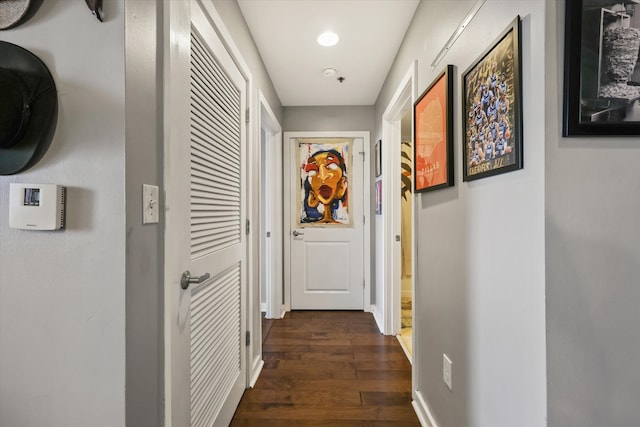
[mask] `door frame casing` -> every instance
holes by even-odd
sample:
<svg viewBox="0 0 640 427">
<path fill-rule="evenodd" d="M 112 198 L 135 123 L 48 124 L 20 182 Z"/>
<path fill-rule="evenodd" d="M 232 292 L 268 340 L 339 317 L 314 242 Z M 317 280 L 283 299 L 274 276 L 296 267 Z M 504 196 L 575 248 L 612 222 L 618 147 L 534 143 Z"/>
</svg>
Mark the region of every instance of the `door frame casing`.
<svg viewBox="0 0 640 427">
<path fill-rule="evenodd" d="M 390 141 L 382 146 L 382 156 L 383 160 L 382 179 L 390 185 L 383 185 L 383 200 L 399 201 L 401 184 L 400 179 L 401 168 L 400 163 L 401 121 L 408 108 L 412 110 L 417 94 L 417 62 L 413 61 L 397 88 L 382 116 L 382 125 L 383 141 Z M 383 203 L 383 241 L 391 241 L 392 244 L 384 244 L 384 276 L 382 280 L 384 292 L 382 306 L 382 333 L 389 335 L 395 335 L 399 333 L 401 328 L 401 243 L 394 238 L 401 235 L 401 214 L 400 203 Z M 412 207 L 412 294 L 415 295 L 415 285 L 417 281 L 415 261 L 417 259 L 415 239 L 417 232 L 416 209 L 416 199 L 412 193 L 414 200 Z M 412 336 L 414 354 L 415 356 L 415 326 Z M 417 324 L 415 317 L 412 323 Z M 413 308 L 413 316 L 417 314 Z"/>
<path fill-rule="evenodd" d="M 401 121 L 408 108 L 412 110 L 418 95 L 417 82 L 417 61 L 413 61 L 397 88 L 382 116 L 382 131 L 384 140 L 398 142 L 383 145 L 383 178 L 392 182 L 386 187 L 387 192 L 383 194 L 383 199 L 400 201 L 400 163 Z M 401 234 L 401 216 L 400 203 L 391 204 L 387 203 L 383 208 L 384 221 L 383 226 L 383 241 L 391 239 L 393 245 L 384 245 L 384 276 L 383 281 L 384 295 L 382 318 L 383 333 L 389 335 L 399 334 L 401 327 L 401 243 L 395 241 L 395 235 Z M 412 230 L 411 235 L 412 257 L 412 397 L 412 404 L 421 421 L 428 420 L 434 426 L 433 418 L 429 412 L 421 391 L 415 388 L 420 370 L 420 350 L 419 346 L 420 312 L 416 309 L 418 297 L 418 281 L 416 261 L 418 257 L 417 248 L 418 225 L 417 216 L 417 206 L 421 197 L 414 194 L 412 189 Z M 415 159 L 412 159 L 412 171 L 415 167 Z M 412 129 L 414 124 L 413 110 L 412 112 Z"/>
<path fill-rule="evenodd" d="M 163 68 L 164 79 L 163 86 L 163 151 L 163 174 L 164 206 L 165 212 L 164 237 L 165 243 L 177 239 L 183 230 L 171 226 L 171 219 L 172 211 L 168 209 L 175 198 L 183 197 L 175 202 L 177 206 L 188 202 L 186 195 L 174 194 L 167 188 L 170 177 L 173 176 L 172 163 L 167 163 L 166 159 L 172 157 L 171 149 L 172 141 L 182 139 L 188 134 L 189 118 L 188 103 L 184 101 L 180 107 L 178 101 L 172 99 L 172 91 L 168 81 L 183 80 L 183 84 L 188 77 L 181 66 L 183 61 L 188 61 L 189 48 L 175 46 L 169 34 L 173 32 L 189 34 L 191 22 L 190 0 L 173 1 L 165 0 L 164 5 L 164 24 L 168 30 L 163 32 Z M 173 427 L 174 412 L 179 412 L 180 408 L 174 408 L 173 401 L 173 349 L 172 324 L 178 316 L 178 309 L 174 308 L 175 288 L 178 284 L 177 271 L 173 272 L 173 267 L 169 261 L 168 254 L 169 245 L 165 244 L 163 281 L 164 287 L 163 327 L 164 331 L 164 426 Z"/>
<path fill-rule="evenodd" d="M 264 277 L 266 284 L 265 288 L 266 318 L 271 319 L 282 318 L 284 314 L 283 295 L 283 266 L 281 254 L 283 253 L 283 205 L 282 200 L 283 196 L 282 165 L 283 159 L 282 128 L 262 92 L 258 93 L 260 107 L 259 124 L 260 131 L 265 130 L 265 138 L 264 145 L 260 143 L 260 148 L 266 150 L 260 154 L 261 178 L 270 177 L 271 179 L 266 186 L 260 185 L 266 190 L 259 195 L 261 209 L 260 238 L 261 250 L 260 269 L 261 273 L 267 273 Z M 268 231 L 271 237 L 265 236 Z"/>
<path fill-rule="evenodd" d="M 363 310 L 371 313 L 371 275 L 370 271 L 371 261 L 371 251 L 369 226 L 371 219 L 370 213 L 371 199 L 371 182 L 370 178 L 371 166 L 370 132 L 366 131 L 292 131 L 284 132 L 283 145 L 284 164 L 283 183 L 283 201 L 284 205 L 283 214 L 284 221 L 283 232 L 284 254 L 284 295 L 285 299 L 284 310 L 291 311 L 291 242 L 290 237 L 292 232 L 291 223 L 291 210 L 288 208 L 292 202 L 288 184 L 294 179 L 291 175 L 291 145 L 294 139 L 301 138 L 362 138 L 364 154 L 363 177 L 363 213 L 364 217 L 363 236 L 363 275 L 364 279 Z"/>
</svg>

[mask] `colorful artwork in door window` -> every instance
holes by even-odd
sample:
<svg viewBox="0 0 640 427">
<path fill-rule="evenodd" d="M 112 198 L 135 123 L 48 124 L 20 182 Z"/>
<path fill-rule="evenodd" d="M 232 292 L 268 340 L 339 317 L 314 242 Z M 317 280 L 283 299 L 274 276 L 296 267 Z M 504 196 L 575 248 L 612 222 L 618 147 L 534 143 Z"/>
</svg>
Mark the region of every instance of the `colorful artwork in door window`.
<svg viewBox="0 0 640 427">
<path fill-rule="evenodd" d="M 298 220 L 300 226 L 329 225 L 350 225 L 351 221 L 348 203 L 348 177 L 351 170 L 351 140 L 336 139 L 330 140 L 310 139 L 312 140 L 298 140 L 299 177 L 300 187 L 298 203 L 300 215 Z"/>
</svg>

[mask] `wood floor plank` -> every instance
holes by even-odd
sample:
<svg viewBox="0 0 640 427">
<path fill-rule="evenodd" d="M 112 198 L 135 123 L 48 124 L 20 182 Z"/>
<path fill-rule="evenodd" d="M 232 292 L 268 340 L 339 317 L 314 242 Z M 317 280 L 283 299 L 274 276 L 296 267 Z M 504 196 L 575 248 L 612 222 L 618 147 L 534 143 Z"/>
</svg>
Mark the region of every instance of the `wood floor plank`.
<svg viewBox="0 0 640 427">
<path fill-rule="evenodd" d="M 396 379 L 390 380 L 386 379 L 378 380 L 374 379 L 358 380 L 357 383 L 353 380 L 337 379 L 306 379 L 289 377 L 269 378 L 260 376 L 263 381 L 258 381 L 254 388 L 259 389 L 267 389 L 276 390 L 280 389 L 315 390 L 320 390 L 329 391 L 335 389 L 356 387 L 362 391 L 378 391 L 382 390 L 396 392 L 411 390 L 411 379 Z"/>
<path fill-rule="evenodd" d="M 275 352 L 263 353 L 263 360 L 296 360 L 319 361 L 354 361 L 354 357 L 353 353 L 334 351 L 298 352 L 300 351 L 292 352 L 288 352 Z"/>
<path fill-rule="evenodd" d="M 361 360 L 353 362 L 356 369 L 359 370 L 388 370 L 392 371 L 399 370 L 405 371 L 406 370 L 411 371 L 412 368 L 410 363 L 406 359 L 394 361 L 376 360 L 363 361 Z"/>
<path fill-rule="evenodd" d="M 392 406 L 403 405 L 409 403 L 411 403 L 412 397 L 410 392 L 360 392 L 363 405 L 378 406 Z"/>
<path fill-rule="evenodd" d="M 415 419 L 416 415 L 411 411 L 407 411 L 406 405 L 386 406 L 366 406 L 362 405 L 352 406 L 337 406 L 331 407 L 330 413 L 327 408 L 313 405 L 305 405 L 283 404 L 274 403 L 272 404 L 246 404 L 235 414 L 235 418 L 278 419 L 284 420 L 293 419 L 300 419 L 317 420 L 330 415 L 332 419 L 341 420 L 382 420 L 389 421 L 393 420 L 402 421 L 409 421 Z"/>
<path fill-rule="evenodd" d="M 368 420 L 363 421 L 357 420 L 336 420 L 323 418 L 322 420 L 314 420 L 288 419 L 285 425 L 281 419 L 266 420 L 268 419 L 240 419 L 234 418 L 229 426 L 234 427 L 415 427 L 421 425 L 413 421 L 402 421 L 394 420 L 390 421 Z"/>
<path fill-rule="evenodd" d="M 371 314 L 357 311 L 294 311 L 287 314 L 284 319 L 273 321 L 263 343 L 263 369 L 253 389 L 246 390 L 230 426 L 283 427 L 297 426 L 354 427 L 415 427 L 420 425 L 411 404 L 411 366 L 396 338 L 381 335 Z"/>
<path fill-rule="evenodd" d="M 401 379 L 411 381 L 411 371 L 406 370 L 404 371 L 397 371 L 375 370 L 357 370 L 357 378 L 360 380 L 394 380 Z"/>
<path fill-rule="evenodd" d="M 342 369 L 344 368 L 332 368 L 331 366 L 322 364 L 324 365 L 313 370 L 309 367 L 303 367 L 284 369 L 273 369 L 263 370 L 260 376 L 265 379 L 290 378 L 295 379 L 299 378 L 314 379 L 331 379 L 352 380 L 356 380 L 357 377 L 355 368 Z"/>
<path fill-rule="evenodd" d="M 273 403 L 282 404 L 311 405 L 331 407 L 336 405 L 343 406 L 348 406 L 361 405 L 362 401 L 361 392 L 354 390 L 311 391 L 299 390 L 294 391 L 288 390 L 266 390 L 262 391 L 248 390 L 243 397 L 241 404 L 238 408 L 238 411 L 242 411 L 244 407 L 243 405 L 260 403 L 261 404 L 269 404 Z M 370 400 L 376 397 L 374 396 L 369 397 Z"/>
<path fill-rule="evenodd" d="M 299 345 L 307 345 L 338 346 L 346 346 L 351 345 L 350 339 L 346 338 L 341 339 L 335 338 L 287 338 L 269 337 L 269 341 L 272 345 L 276 346 L 281 345 L 290 345 L 294 346 Z"/>
</svg>

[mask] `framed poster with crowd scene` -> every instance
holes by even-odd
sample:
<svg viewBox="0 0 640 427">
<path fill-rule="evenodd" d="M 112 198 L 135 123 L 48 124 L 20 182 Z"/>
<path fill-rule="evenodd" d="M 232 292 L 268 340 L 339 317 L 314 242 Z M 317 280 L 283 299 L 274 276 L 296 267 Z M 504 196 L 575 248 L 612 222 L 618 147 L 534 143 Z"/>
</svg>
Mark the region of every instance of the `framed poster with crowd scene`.
<svg viewBox="0 0 640 427">
<path fill-rule="evenodd" d="M 640 135 L 640 65 L 637 60 L 640 47 L 640 13 L 635 13 L 638 7 L 637 1 L 593 0 L 565 0 L 565 31 L 563 121 L 563 136 L 592 135 Z"/>
<path fill-rule="evenodd" d="M 462 75 L 463 137 L 463 181 L 469 181 L 521 169 L 523 165 L 522 117 L 521 47 L 520 30 L 520 19 L 518 15 L 500 35 L 488 50 L 483 53 Z"/>
<path fill-rule="evenodd" d="M 414 188 L 416 193 L 434 190 L 454 185 L 453 167 L 453 65 L 448 65 L 421 95 L 414 104 L 414 127 L 413 131 L 414 141 Z"/>
</svg>

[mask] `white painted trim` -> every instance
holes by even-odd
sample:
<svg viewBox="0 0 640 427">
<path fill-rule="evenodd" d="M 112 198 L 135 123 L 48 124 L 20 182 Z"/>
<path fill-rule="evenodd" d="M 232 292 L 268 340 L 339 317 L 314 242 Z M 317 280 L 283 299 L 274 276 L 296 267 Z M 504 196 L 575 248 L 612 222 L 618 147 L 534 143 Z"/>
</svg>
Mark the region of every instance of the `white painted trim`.
<svg viewBox="0 0 640 427">
<path fill-rule="evenodd" d="M 390 142 L 402 140 L 400 121 L 407 109 L 407 103 L 411 109 L 417 93 L 416 88 L 417 61 L 414 61 L 405 74 L 383 114 L 383 133 L 382 156 L 383 160 L 382 179 L 389 185 L 383 185 L 383 200 L 391 201 L 400 199 L 400 151 L 396 145 Z M 393 335 L 399 333 L 401 325 L 400 300 L 401 282 L 400 271 L 400 243 L 395 240 L 396 236 L 400 235 L 400 203 L 383 203 L 383 214 L 384 220 L 382 242 L 390 241 L 391 244 L 384 244 L 383 256 L 384 262 L 384 270 L 382 304 L 383 316 L 384 320 L 382 334 Z M 414 209 L 413 213 L 415 218 L 415 203 L 413 203 Z M 414 282 L 418 278 L 413 274 Z M 415 235 L 415 227 L 411 233 Z"/>
<path fill-rule="evenodd" d="M 266 122 L 269 128 L 276 132 L 281 132 L 282 130 L 280 123 L 278 121 L 276 116 L 267 100 L 262 91 L 258 89 L 258 95 L 260 106 L 264 111 L 265 115 L 260 114 L 261 122 Z"/>
<path fill-rule="evenodd" d="M 402 339 L 400 334 L 396 335 L 396 339 L 397 339 L 410 364 L 413 365 L 413 358 L 411 353 Z"/>
<path fill-rule="evenodd" d="M 438 426 L 421 392 L 416 390 L 413 394 L 413 398 L 412 405 L 420 422 L 422 426 L 427 427 L 438 427 Z"/>
<path fill-rule="evenodd" d="M 266 281 L 265 310 L 267 319 L 277 318 L 282 311 L 283 274 L 281 261 L 283 253 L 282 218 L 283 203 L 282 166 L 283 157 L 282 128 L 262 91 L 258 90 L 258 101 L 260 110 L 258 132 L 264 129 L 267 134 L 265 144 L 267 152 L 261 153 L 260 158 L 265 160 L 259 163 L 261 180 L 266 174 L 275 178 L 276 182 L 272 182 L 268 189 L 261 196 L 261 210 L 266 207 L 268 211 L 265 216 L 268 223 L 261 222 L 271 232 L 271 236 L 267 242 L 265 235 L 266 229 L 261 229 L 259 241 L 261 245 L 266 241 L 265 248 L 265 260 L 261 260 L 260 264 L 264 266 L 264 261 L 272 263 L 267 269 L 270 273 Z M 262 143 L 259 148 L 262 150 Z"/>
<path fill-rule="evenodd" d="M 379 330 L 380 330 L 382 334 L 384 330 L 384 316 L 383 312 L 379 310 L 377 305 L 372 305 L 371 307 L 371 311 L 374 317 L 374 319 L 376 323 Z"/>
<path fill-rule="evenodd" d="M 264 362 L 261 356 L 261 355 L 255 359 L 253 364 L 252 365 L 249 387 L 252 388 L 254 387 L 264 366 Z"/>
<path fill-rule="evenodd" d="M 185 133 L 184 124 L 190 121 L 185 115 L 176 127 L 172 121 L 174 117 L 171 106 L 178 105 L 171 102 L 173 94 L 168 80 L 181 79 L 183 84 L 186 78 L 179 65 L 180 61 L 187 61 L 185 55 L 189 55 L 188 48 L 184 46 L 186 36 L 188 44 L 190 21 L 190 0 L 177 1 L 165 0 L 163 6 L 163 27 L 168 30 L 163 31 L 163 94 L 163 159 L 171 156 L 171 141 L 177 138 L 183 138 Z M 174 412 L 172 403 L 174 398 L 172 390 L 174 386 L 172 367 L 174 357 L 173 352 L 173 327 L 178 311 L 174 307 L 176 298 L 170 290 L 177 280 L 173 277 L 176 269 L 167 262 L 167 250 L 165 246 L 163 279 L 164 293 L 163 319 L 164 325 L 164 418 L 166 427 L 172 427 Z M 169 227 L 172 213 L 167 211 L 165 215 L 165 225 L 164 238 L 166 242 L 172 239 L 178 239 L 180 230 Z M 165 193 L 164 202 L 166 208 L 171 202 L 171 192 L 167 190 L 167 182 L 169 175 L 172 171 L 171 166 L 165 163 L 163 174 L 163 185 Z"/>
<path fill-rule="evenodd" d="M 266 308 L 267 304 L 266 303 L 262 303 L 261 302 L 260 307 L 261 312 L 266 312 Z"/>
<path fill-rule="evenodd" d="M 284 190 L 285 186 L 283 184 L 283 227 L 282 231 L 283 245 L 283 261 L 284 269 L 283 274 L 284 290 L 284 310 L 287 312 L 291 311 L 291 301 L 290 297 L 291 281 L 291 264 L 290 260 L 291 242 L 289 237 L 291 234 L 291 216 L 288 203 L 291 203 L 289 192 Z M 289 132 L 284 132 L 283 143 L 283 165 L 289 165 L 292 160 L 289 147 L 291 136 Z M 292 178 L 289 167 L 283 167 L 283 183 L 289 183 Z"/>
<path fill-rule="evenodd" d="M 249 67 L 241 54 L 239 49 L 233 40 L 231 34 L 228 30 L 222 18 L 217 11 L 212 0 L 196 0 L 201 4 L 203 8 L 208 12 L 211 19 L 213 28 L 215 29 L 230 55 L 247 81 L 252 81 L 253 79 Z"/>
<path fill-rule="evenodd" d="M 363 182 L 364 198 L 363 212 L 365 219 L 363 228 L 364 238 L 363 246 L 364 262 L 364 274 L 365 286 L 364 290 L 365 294 L 364 303 L 363 307 L 365 311 L 371 312 L 371 258 L 372 254 L 371 243 L 371 225 L 375 218 L 371 216 L 371 190 L 372 186 L 371 181 L 371 168 L 374 163 L 372 160 L 372 154 L 370 137 L 369 132 L 366 132 L 367 136 L 364 138 L 363 147 L 365 159 L 363 172 L 364 176 Z"/>
<path fill-rule="evenodd" d="M 290 148 L 291 140 L 295 138 L 363 138 L 363 148 L 365 155 L 363 185 L 363 189 L 369 189 L 371 184 L 370 180 L 371 168 L 370 132 L 366 131 L 293 131 L 284 133 L 283 146 L 284 169 L 283 182 L 288 184 L 292 178 L 290 172 Z M 371 309 L 371 277 L 370 273 L 371 263 L 370 224 L 373 219 L 370 214 L 371 199 L 370 191 L 364 191 L 363 210 L 365 221 L 363 229 L 363 241 L 364 269 L 363 274 L 365 280 L 363 310 Z M 290 209 L 285 208 L 283 213 L 284 223 L 283 231 L 284 251 L 284 270 L 283 274 L 285 299 L 285 310 L 290 312 L 290 294 L 291 290 L 290 259 L 291 246 L 289 237 L 292 231 Z M 285 206 L 290 206 L 290 191 L 284 191 L 283 201 Z"/>
</svg>

